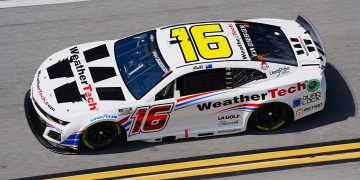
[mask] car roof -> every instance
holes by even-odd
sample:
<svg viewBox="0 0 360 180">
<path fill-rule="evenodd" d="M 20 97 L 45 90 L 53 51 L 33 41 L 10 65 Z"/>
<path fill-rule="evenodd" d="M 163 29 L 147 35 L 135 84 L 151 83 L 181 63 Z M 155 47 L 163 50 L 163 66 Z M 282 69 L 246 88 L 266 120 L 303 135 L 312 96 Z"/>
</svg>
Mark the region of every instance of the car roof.
<svg viewBox="0 0 360 180">
<path fill-rule="evenodd" d="M 234 21 L 213 21 L 209 22 L 191 23 L 173 25 L 169 26 L 160 28 L 157 29 L 157 39 L 160 50 L 165 60 L 172 70 L 173 69 L 179 68 L 193 64 L 191 65 L 213 62 L 240 61 L 249 61 L 250 57 L 241 38 L 239 33 L 236 29 Z M 231 55 L 224 57 L 218 57 L 215 55 L 210 60 L 200 54 L 198 49 L 201 42 L 200 41 L 197 45 L 194 40 L 194 34 L 190 35 L 189 36 L 194 47 L 187 50 L 189 51 L 194 51 L 196 55 L 196 60 L 191 61 L 187 62 L 184 58 L 184 52 L 182 51 L 181 44 L 175 41 L 181 37 L 175 38 L 174 31 L 185 28 L 185 31 L 192 31 L 187 33 L 195 32 L 190 28 L 195 27 L 205 27 L 204 30 L 206 31 L 208 25 L 218 25 L 217 29 L 222 29 L 218 32 L 206 32 L 205 36 L 221 36 L 226 37 L 228 42 L 231 47 Z M 217 45 L 210 43 L 215 46 Z M 240 46 L 242 49 L 241 51 Z"/>
</svg>

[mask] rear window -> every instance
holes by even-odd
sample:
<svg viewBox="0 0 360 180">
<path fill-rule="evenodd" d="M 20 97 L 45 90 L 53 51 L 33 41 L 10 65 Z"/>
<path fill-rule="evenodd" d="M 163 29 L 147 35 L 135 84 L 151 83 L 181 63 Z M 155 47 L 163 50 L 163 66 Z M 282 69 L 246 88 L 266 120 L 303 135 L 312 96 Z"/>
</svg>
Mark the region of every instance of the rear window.
<svg viewBox="0 0 360 180">
<path fill-rule="evenodd" d="M 257 56 L 259 55 L 262 56 L 264 61 L 292 65 L 297 66 L 297 62 L 291 46 L 287 38 L 283 32 L 280 27 L 269 25 L 257 23 L 241 23 L 236 25 L 241 35 L 245 42 L 246 48 L 247 48 L 252 59 L 258 60 Z"/>
</svg>

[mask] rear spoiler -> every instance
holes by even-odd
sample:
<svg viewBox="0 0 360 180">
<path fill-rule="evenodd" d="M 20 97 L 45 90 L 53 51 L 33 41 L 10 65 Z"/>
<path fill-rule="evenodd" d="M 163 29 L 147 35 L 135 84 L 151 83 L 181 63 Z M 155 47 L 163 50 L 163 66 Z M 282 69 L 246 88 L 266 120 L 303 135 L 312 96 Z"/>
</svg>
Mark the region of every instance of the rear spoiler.
<svg viewBox="0 0 360 180">
<path fill-rule="evenodd" d="M 314 42 L 319 53 L 319 58 L 321 65 L 322 68 L 325 68 L 326 64 L 326 54 L 324 46 L 322 41 L 317 31 L 310 21 L 302 16 L 299 15 L 296 19 L 295 22 L 296 22 L 302 26 L 306 31 L 303 33 L 308 33 Z"/>
</svg>

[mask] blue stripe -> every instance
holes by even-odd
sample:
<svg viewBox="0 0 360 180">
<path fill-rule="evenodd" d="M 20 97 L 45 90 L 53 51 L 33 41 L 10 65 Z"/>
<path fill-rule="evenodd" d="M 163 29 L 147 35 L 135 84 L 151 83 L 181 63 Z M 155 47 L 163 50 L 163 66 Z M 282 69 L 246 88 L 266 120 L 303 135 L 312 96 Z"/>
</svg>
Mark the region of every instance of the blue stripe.
<svg viewBox="0 0 360 180">
<path fill-rule="evenodd" d="M 131 128 L 127 128 L 127 129 L 124 130 L 127 131 Z"/>
<path fill-rule="evenodd" d="M 251 111 L 256 110 L 256 108 L 242 107 L 240 108 L 238 108 L 222 111 L 225 112 L 236 110 L 247 110 Z"/>
<path fill-rule="evenodd" d="M 176 107 L 186 104 L 199 100 L 209 97 L 210 97 L 221 94 L 226 93 L 227 92 L 223 92 L 215 94 L 214 94 L 202 97 L 195 99 L 182 103 L 176 105 Z M 191 104 L 191 105 L 186 106 L 175 109 L 176 110 L 177 110 L 190 106 L 195 104 Z"/>
<path fill-rule="evenodd" d="M 74 134 L 70 135 L 67 139 L 79 139 L 80 138 L 80 134 Z"/>
<path fill-rule="evenodd" d="M 256 108 L 242 107 L 244 108 L 238 108 L 238 109 L 251 110 L 256 110 Z"/>
<path fill-rule="evenodd" d="M 255 110 L 257 108 L 245 107 L 239 107 L 241 108 L 230 109 L 233 110 L 241 109 L 250 110 Z"/>
<path fill-rule="evenodd" d="M 206 96 L 205 96 L 191 100 L 178 104 L 175 106 L 180 106 L 186 104 L 199 100 L 209 97 L 224 93 L 225 92 L 221 92 L 219 93 L 210 95 Z"/>
<path fill-rule="evenodd" d="M 123 123 L 124 128 L 125 128 L 131 124 L 131 121 L 126 122 L 124 125 Z"/>
<path fill-rule="evenodd" d="M 78 140 L 64 140 L 64 141 L 59 144 L 70 145 L 78 145 Z"/>
</svg>

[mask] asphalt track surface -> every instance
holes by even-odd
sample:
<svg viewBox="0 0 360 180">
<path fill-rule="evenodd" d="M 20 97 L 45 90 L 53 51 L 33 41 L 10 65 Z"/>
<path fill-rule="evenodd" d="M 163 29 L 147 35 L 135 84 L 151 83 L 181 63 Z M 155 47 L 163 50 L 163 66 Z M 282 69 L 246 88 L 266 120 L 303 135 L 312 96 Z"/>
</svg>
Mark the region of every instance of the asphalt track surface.
<svg viewBox="0 0 360 180">
<path fill-rule="evenodd" d="M 360 67 L 359 63 L 360 29 L 360 0 L 348 1 L 326 0 L 318 1 L 306 0 L 300 1 L 278 0 L 274 1 L 264 0 L 249 1 L 237 0 L 222 1 L 216 0 L 205 1 L 191 0 L 174 1 L 164 0 L 151 1 L 145 0 L 138 1 L 130 0 L 94 0 L 85 2 L 0 9 L 0 147 L 0 179 L 10 179 L 103 167 L 157 161 L 233 152 L 253 150 L 360 138 L 360 124 L 358 112 L 358 106 L 360 99 Z M 322 37 L 327 50 L 328 64 L 326 71 L 328 86 L 327 102 L 325 110 L 288 126 L 273 133 L 261 133 L 254 131 L 234 135 L 166 143 L 154 143 L 134 142 L 105 151 L 86 153 L 82 155 L 62 155 L 48 151 L 34 137 L 29 128 L 24 115 L 23 98 L 30 85 L 37 68 L 45 58 L 55 52 L 71 45 L 99 40 L 116 39 L 159 26 L 192 21 L 199 21 L 240 18 L 241 19 L 267 17 L 289 19 L 294 19 L 300 13 L 305 14 L 316 26 Z M 274 171 L 237 176 L 229 176 L 225 179 L 323 179 L 357 179 L 360 175 L 360 162 L 311 167 L 305 167 L 288 170 Z"/>
</svg>

